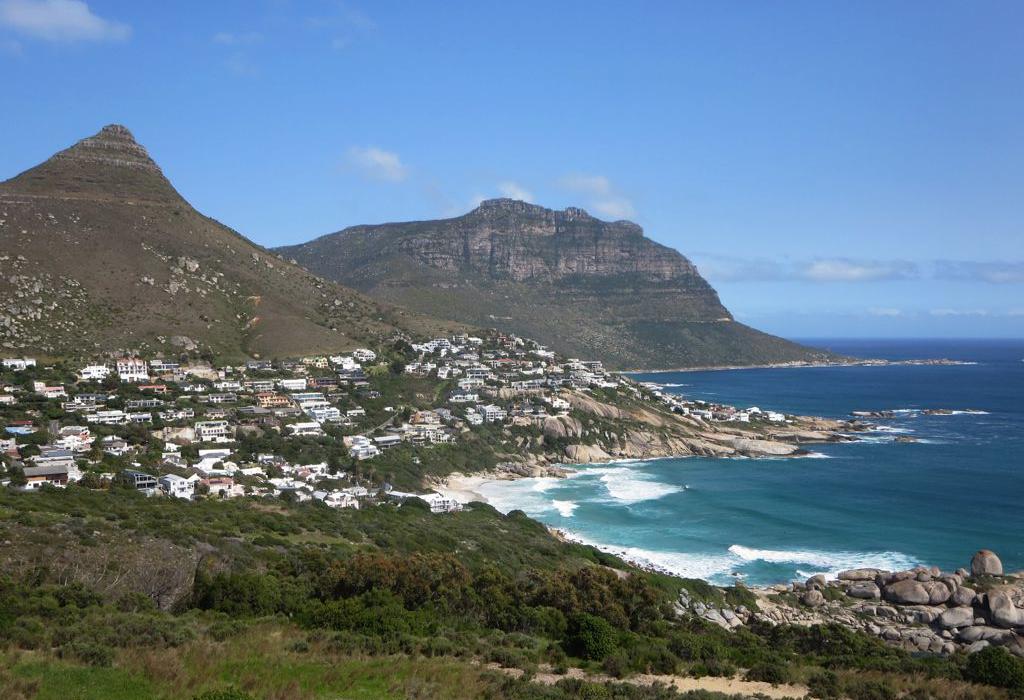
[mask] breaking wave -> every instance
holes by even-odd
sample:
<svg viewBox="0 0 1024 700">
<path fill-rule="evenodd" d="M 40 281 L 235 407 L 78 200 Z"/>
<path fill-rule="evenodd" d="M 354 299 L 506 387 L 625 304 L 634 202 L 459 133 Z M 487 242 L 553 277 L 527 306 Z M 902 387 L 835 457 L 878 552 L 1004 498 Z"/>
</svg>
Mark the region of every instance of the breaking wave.
<svg viewBox="0 0 1024 700">
<path fill-rule="evenodd" d="M 631 504 L 651 500 L 656 500 L 668 495 L 682 491 L 682 487 L 653 481 L 634 470 L 624 467 L 612 467 L 586 470 L 590 474 L 600 474 L 599 479 L 607 492 L 615 500 L 624 504 Z"/>
<path fill-rule="evenodd" d="M 566 518 L 572 517 L 574 512 L 578 506 L 576 502 L 561 500 L 552 500 L 551 505 L 557 511 L 561 517 Z"/>
<path fill-rule="evenodd" d="M 775 550 L 751 548 L 736 544 L 729 546 L 728 551 L 744 562 L 763 562 L 779 564 L 800 564 L 820 569 L 815 573 L 822 573 L 833 576 L 843 570 L 859 568 L 878 568 L 892 571 L 909 569 L 918 564 L 913 558 L 899 552 L 833 552 L 810 550 Z"/>
</svg>

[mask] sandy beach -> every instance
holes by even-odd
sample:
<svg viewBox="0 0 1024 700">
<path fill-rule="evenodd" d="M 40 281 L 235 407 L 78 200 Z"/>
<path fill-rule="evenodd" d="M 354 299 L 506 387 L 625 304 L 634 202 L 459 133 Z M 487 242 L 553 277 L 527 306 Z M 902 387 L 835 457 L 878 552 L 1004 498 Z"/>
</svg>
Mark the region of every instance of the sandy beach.
<svg viewBox="0 0 1024 700">
<path fill-rule="evenodd" d="M 459 472 L 455 472 L 435 485 L 436 491 L 463 504 L 475 501 L 482 502 L 488 501 L 478 490 L 482 483 L 497 480 L 509 480 L 509 476 L 489 473 L 466 475 Z"/>
</svg>

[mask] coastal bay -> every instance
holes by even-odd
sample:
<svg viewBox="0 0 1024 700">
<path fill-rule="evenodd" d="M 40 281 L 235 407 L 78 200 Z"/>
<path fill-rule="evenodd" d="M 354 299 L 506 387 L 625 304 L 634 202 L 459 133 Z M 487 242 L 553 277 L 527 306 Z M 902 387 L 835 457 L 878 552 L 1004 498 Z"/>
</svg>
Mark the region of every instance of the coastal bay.
<svg viewBox="0 0 1024 700">
<path fill-rule="evenodd" d="M 867 349 L 896 360 L 929 354 L 955 357 L 962 364 L 755 370 L 639 376 L 688 397 L 840 418 L 857 411 L 889 412 L 872 432 L 856 435 L 856 442 L 814 445 L 811 459 L 711 459 L 703 457 L 616 462 L 570 467 L 568 479 L 541 477 L 511 481 L 472 476 L 452 481 L 455 487 L 483 497 L 500 510 L 518 509 L 567 534 L 646 565 L 723 584 L 738 580 L 765 585 L 866 566 L 895 570 L 921 564 L 956 568 L 966 552 L 988 547 L 999 551 L 1009 569 L 1024 567 L 1019 500 L 1022 489 L 1019 455 L 1024 445 L 1024 420 L 1018 400 L 1024 379 L 1020 348 L 1011 344 L 962 344 L 952 347 L 879 343 Z"/>
</svg>

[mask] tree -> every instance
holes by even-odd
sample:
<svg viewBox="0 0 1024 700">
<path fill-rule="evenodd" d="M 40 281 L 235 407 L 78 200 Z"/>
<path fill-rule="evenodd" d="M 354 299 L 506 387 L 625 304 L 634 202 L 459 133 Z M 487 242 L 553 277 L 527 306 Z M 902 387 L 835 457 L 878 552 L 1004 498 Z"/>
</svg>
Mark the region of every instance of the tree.
<svg viewBox="0 0 1024 700">
<path fill-rule="evenodd" d="M 22 487 L 27 484 L 27 480 L 25 476 L 23 468 L 19 466 L 13 466 L 8 470 L 10 487 Z"/>
</svg>

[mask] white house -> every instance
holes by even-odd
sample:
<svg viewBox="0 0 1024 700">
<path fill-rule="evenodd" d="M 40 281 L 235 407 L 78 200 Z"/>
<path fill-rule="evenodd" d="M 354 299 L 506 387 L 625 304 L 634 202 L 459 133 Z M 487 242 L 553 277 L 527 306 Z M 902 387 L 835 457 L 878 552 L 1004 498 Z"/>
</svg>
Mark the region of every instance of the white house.
<svg viewBox="0 0 1024 700">
<path fill-rule="evenodd" d="M 15 371 L 21 371 L 27 368 L 36 366 L 36 360 L 31 358 L 4 358 L 2 361 L 2 365 L 5 369 L 9 369 Z"/>
<path fill-rule="evenodd" d="M 490 422 L 504 422 L 507 418 L 507 411 L 499 406 L 493 404 L 477 408 L 478 412 L 482 414 L 485 421 Z"/>
<path fill-rule="evenodd" d="M 90 365 L 83 368 L 79 373 L 79 379 L 86 381 L 101 381 L 110 375 L 111 369 L 104 365 Z"/>
<path fill-rule="evenodd" d="M 186 478 L 173 474 L 167 474 L 160 477 L 158 481 L 161 489 L 170 496 L 189 500 L 193 498 L 194 494 L 194 482 Z"/>
<path fill-rule="evenodd" d="M 352 355 L 358 362 L 372 362 L 377 359 L 377 355 L 374 351 L 363 348 L 353 350 Z"/>
<path fill-rule="evenodd" d="M 323 434 L 323 431 L 319 423 L 313 422 L 299 422 L 287 426 L 291 431 L 293 436 L 318 436 Z"/>
<path fill-rule="evenodd" d="M 200 441 L 223 441 L 229 439 L 230 433 L 230 425 L 228 421 L 224 420 L 213 420 L 211 421 L 197 421 L 194 426 L 196 439 Z"/>
<path fill-rule="evenodd" d="M 290 392 L 299 392 L 307 390 L 307 380 L 304 378 L 294 378 L 292 379 L 282 379 L 278 381 L 278 386 L 283 390 Z"/>
<path fill-rule="evenodd" d="M 122 358 L 117 360 L 116 365 L 116 371 L 121 381 L 137 383 L 149 381 L 148 367 L 145 361 L 135 358 Z"/>
</svg>

